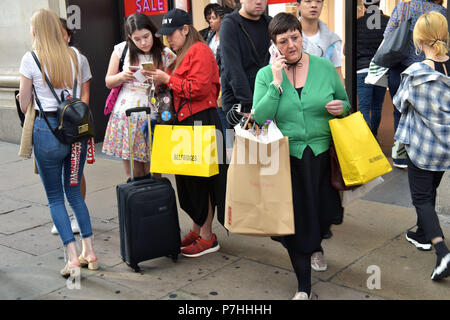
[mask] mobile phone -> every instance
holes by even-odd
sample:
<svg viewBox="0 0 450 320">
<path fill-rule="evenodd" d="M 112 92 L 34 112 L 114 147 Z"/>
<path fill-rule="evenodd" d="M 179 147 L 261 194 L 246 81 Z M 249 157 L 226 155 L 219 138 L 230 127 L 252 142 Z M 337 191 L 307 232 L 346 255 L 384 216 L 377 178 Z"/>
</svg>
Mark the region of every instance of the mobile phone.
<svg viewBox="0 0 450 320">
<path fill-rule="evenodd" d="M 275 56 L 275 53 L 277 53 L 279 57 L 280 56 L 282 55 L 278 49 L 275 44 L 271 43 L 273 44 L 269 47 L 269 52 L 272 58 L 276 57 Z"/>
<path fill-rule="evenodd" d="M 153 63 L 149 62 L 145 62 L 147 63 L 142 63 L 142 66 L 144 70 L 149 71 L 154 71 L 156 69 Z"/>
</svg>

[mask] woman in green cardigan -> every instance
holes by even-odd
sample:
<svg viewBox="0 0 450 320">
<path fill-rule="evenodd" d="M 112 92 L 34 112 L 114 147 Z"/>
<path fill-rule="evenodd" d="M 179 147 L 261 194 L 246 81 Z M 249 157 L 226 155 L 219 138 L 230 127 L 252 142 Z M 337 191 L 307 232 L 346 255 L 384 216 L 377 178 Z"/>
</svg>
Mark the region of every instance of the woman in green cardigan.
<svg viewBox="0 0 450 320">
<path fill-rule="evenodd" d="M 280 13 L 275 16 L 269 25 L 269 34 L 281 54 L 276 54 L 272 64 L 261 69 L 256 76 L 252 115 L 257 123 L 262 124 L 269 120 L 275 120 L 282 133 L 289 138 L 291 173 L 296 234 L 273 239 L 281 242 L 288 252 L 298 280 L 298 290 L 293 299 L 309 299 L 313 296 L 311 292 L 311 256 L 313 252 L 321 250 L 321 237 L 328 229 L 335 216 L 343 214 L 339 193 L 330 185 L 330 167 L 329 150 L 331 142 L 331 134 L 328 121 L 335 117 L 345 115 L 350 111 L 349 101 L 344 87 L 332 63 L 325 59 L 302 53 L 302 34 L 301 25 L 295 16 L 287 13 Z"/>
</svg>

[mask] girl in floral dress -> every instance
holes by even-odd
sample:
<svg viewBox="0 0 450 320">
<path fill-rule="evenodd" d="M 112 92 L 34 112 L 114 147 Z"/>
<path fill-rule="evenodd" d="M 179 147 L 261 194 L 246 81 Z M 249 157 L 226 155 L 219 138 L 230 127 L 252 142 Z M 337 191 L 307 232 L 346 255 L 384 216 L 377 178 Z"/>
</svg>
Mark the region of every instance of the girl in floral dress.
<svg viewBox="0 0 450 320">
<path fill-rule="evenodd" d="M 125 113 L 127 109 L 139 107 L 153 107 L 151 99 L 152 80 L 150 74 L 141 67 L 142 63 L 151 62 L 156 68 L 165 69 L 176 57 L 171 50 L 165 47 L 159 38 L 154 36 L 157 29 L 146 15 L 137 13 L 130 16 L 127 20 L 125 28 L 127 40 L 115 46 L 110 61 L 107 74 L 105 79 L 106 85 L 109 89 L 122 85 L 121 89 L 107 126 L 102 152 L 110 156 L 122 158 L 126 175 L 130 179 L 130 150 L 128 132 L 128 120 Z M 130 124 L 133 146 L 134 170 L 134 177 L 145 176 L 149 171 L 149 161 L 148 144 L 141 129 L 146 123 L 147 116 L 145 112 L 131 114 Z M 123 66 L 123 71 L 119 73 L 119 62 L 126 47 L 127 49 Z M 145 81 L 139 81 L 133 74 L 140 69 Z M 156 111 L 152 108 L 152 120 L 156 117 Z"/>
</svg>

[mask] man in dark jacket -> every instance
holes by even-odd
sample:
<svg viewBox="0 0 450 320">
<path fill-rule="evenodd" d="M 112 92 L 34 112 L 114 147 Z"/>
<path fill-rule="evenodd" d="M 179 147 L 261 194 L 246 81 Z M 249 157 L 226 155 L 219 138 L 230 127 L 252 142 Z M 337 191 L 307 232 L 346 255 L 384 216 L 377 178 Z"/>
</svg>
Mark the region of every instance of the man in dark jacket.
<svg viewBox="0 0 450 320">
<path fill-rule="evenodd" d="M 259 69 L 267 65 L 270 57 L 268 50 L 270 46 L 270 39 L 268 33 L 268 25 L 271 18 L 264 14 L 267 6 L 267 0 L 241 0 L 242 8 L 224 17 L 220 30 L 220 49 L 222 61 L 221 73 L 222 95 L 223 108 L 226 113 L 236 104 L 241 104 L 241 113 L 250 113 L 252 105 L 254 87 L 256 75 Z M 232 128 L 232 124 L 228 124 L 228 128 Z"/>
<path fill-rule="evenodd" d="M 383 39 L 383 33 L 389 20 L 389 16 L 384 15 L 379 8 L 380 0 L 364 0 L 364 4 L 366 11 L 362 17 L 357 20 L 357 93 L 359 105 L 358 108 L 362 113 L 372 132 L 376 136 L 381 119 L 382 107 L 386 91 L 385 87 L 367 84 L 364 81 L 368 74 L 370 61 L 371 61 Z"/>
</svg>

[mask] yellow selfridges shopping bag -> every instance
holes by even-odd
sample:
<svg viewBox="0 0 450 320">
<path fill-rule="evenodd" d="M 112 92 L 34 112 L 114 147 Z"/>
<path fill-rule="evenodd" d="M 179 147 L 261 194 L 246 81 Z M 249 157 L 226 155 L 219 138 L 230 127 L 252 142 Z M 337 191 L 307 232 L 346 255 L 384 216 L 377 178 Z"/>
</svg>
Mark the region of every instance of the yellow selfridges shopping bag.
<svg viewBox="0 0 450 320">
<path fill-rule="evenodd" d="M 340 166 L 344 182 L 346 186 L 352 186 L 364 184 L 378 177 L 391 171 L 392 168 L 364 119 L 362 114 L 359 111 L 346 117 L 333 119 L 329 121 L 332 136 Z"/>
<path fill-rule="evenodd" d="M 154 133 L 151 157 L 151 166 L 150 171 L 154 173 L 161 173 L 182 175 L 206 177 L 210 177 L 219 173 L 218 164 L 218 154 L 216 138 L 216 130 L 215 126 L 206 126 L 196 125 L 192 126 L 172 125 L 156 125 Z"/>
</svg>

